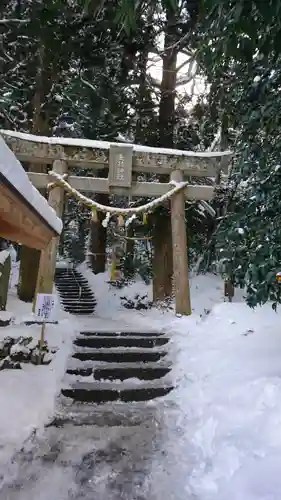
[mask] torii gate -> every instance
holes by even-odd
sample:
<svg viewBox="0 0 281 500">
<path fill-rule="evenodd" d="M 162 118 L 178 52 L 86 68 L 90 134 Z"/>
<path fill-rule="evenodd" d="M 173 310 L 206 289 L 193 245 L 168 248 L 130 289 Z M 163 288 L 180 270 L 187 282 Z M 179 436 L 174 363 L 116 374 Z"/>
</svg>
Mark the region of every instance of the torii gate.
<svg viewBox="0 0 281 500">
<path fill-rule="evenodd" d="M 48 200 L 58 216 L 62 216 L 64 201 L 64 187 L 70 187 L 79 192 L 92 193 L 111 193 L 131 197 L 160 197 L 170 192 L 172 188 L 192 177 L 208 177 L 215 178 L 219 170 L 227 173 L 229 159 L 232 155 L 231 151 L 221 152 L 195 152 L 158 148 L 129 144 L 76 139 L 36 136 L 2 129 L 0 132 L 11 149 L 20 161 L 50 165 L 57 178 L 62 181 L 50 190 Z M 214 194 L 214 186 L 206 186 L 189 184 L 176 190 L 171 199 L 171 218 L 176 314 L 191 314 L 188 272 L 187 245 L 185 219 L 185 200 L 211 200 Z M 37 289 L 37 293 L 52 293 L 58 241 L 58 237 L 52 241 L 46 250 L 41 252 Z M 108 168 L 108 178 L 84 177 L 69 175 L 69 167 L 80 167 L 96 169 Z M 170 183 L 132 181 L 132 172 L 170 174 Z M 29 177 L 36 189 L 45 189 L 54 179 L 54 174 L 28 172 Z M 63 184 L 63 179 L 67 179 L 67 186 Z"/>
</svg>

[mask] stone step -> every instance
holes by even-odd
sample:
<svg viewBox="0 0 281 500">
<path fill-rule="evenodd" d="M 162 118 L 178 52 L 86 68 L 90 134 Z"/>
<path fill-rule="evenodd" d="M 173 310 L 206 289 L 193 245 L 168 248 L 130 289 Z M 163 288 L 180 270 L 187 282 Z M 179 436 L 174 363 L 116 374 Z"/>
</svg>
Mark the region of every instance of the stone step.
<svg viewBox="0 0 281 500">
<path fill-rule="evenodd" d="M 114 368 L 119 368 L 117 367 L 126 368 L 133 368 L 137 366 L 141 368 L 163 368 L 161 367 L 168 368 L 172 368 L 172 361 L 165 357 L 161 358 L 156 362 L 143 362 L 141 361 L 136 364 L 136 362 L 115 362 L 117 363 L 111 362 L 109 363 L 105 361 L 97 361 L 89 359 L 90 360 L 82 360 L 75 358 L 71 357 L 67 363 L 67 369 L 75 370 L 84 369 L 91 369 L 92 373 L 95 369 Z"/>
<path fill-rule="evenodd" d="M 69 270 L 65 269 L 56 269 L 55 279 L 56 287 L 60 297 L 61 304 L 66 312 L 77 315 L 89 315 L 93 314 L 97 302 L 86 278 L 74 269 Z"/>
<path fill-rule="evenodd" d="M 96 303 L 94 301 L 88 302 L 84 302 L 83 300 L 77 299 L 77 301 L 76 302 L 64 303 L 63 305 L 64 307 L 68 307 L 79 308 L 84 307 L 88 308 L 95 307 Z"/>
<path fill-rule="evenodd" d="M 79 360 L 83 361 L 87 360 L 108 362 L 111 363 L 125 363 L 144 362 L 142 363 L 151 362 L 157 362 L 168 354 L 166 350 L 156 348 L 152 349 L 124 348 L 120 349 L 116 348 L 104 348 L 96 349 L 84 348 L 80 347 L 79 350 L 76 347 L 76 352 L 73 353 L 72 357 Z"/>
<path fill-rule="evenodd" d="M 132 404 L 125 403 L 121 401 L 111 401 L 100 404 L 94 404 L 90 402 L 82 402 L 76 401 L 62 396 L 60 399 L 60 404 L 56 411 L 53 419 L 46 424 L 46 427 L 65 427 L 67 423 L 76 427 L 89 426 L 102 427 L 104 432 L 105 428 L 115 427 L 138 427 L 137 433 L 140 425 L 149 427 L 156 417 L 156 412 L 164 414 L 166 410 L 166 403 L 165 398 L 161 398 L 157 403 L 157 411 L 154 404 L 147 404 L 143 401 L 135 402 Z M 144 500 L 145 497 L 138 497 L 138 500 Z"/>
<path fill-rule="evenodd" d="M 90 292 L 92 292 L 91 288 L 86 284 L 81 284 L 73 283 L 73 280 L 72 282 L 66 283 L 56 283 L 56 287 L 59 289 L 74 289 L 76 290 L 85 289 Z"/>
<path fill-rule="evenodd" d="M 85 308 L 81 307 L 79 308 L 75 308 L 75 309 L 71 306 L 64 306 L 64 310 L 72 314 L 76 314 L 78 315 L 82 314 L 86 315 L 90 315 L 94 312 L 95 308 L 94 307 L 90 308 L 89 307 Z"/>
<path fill-rule="evenodd" d="M 72 295 L 66 295 L 62 296 L 61 294 L 60 299 L 62 303 L 69 301 L 69 303 L 72 303 L 76 301 L 78 304 L 78 301 L 84 301 L 88 303 L 90 301 L 91 303 L 96 305 L 97 302 L 95 298 L 91 297 L 79 297 Z"/>
<path fill-rule="evenodd" d="M 70 297 L 64 296 L 66 297 L 62 297 L 61 300 L 62 303 L 66 303 L 66 302 L 70 304 L 75 303 L 79 300 L 79 304 L 83 303 L 86 304 L 91 304 L 96 303 L 95 299 L 90 297 L 89 298 L 81 297 Z"/>
<path fill-rule="evenodd" d="M 77 291 L 78 292 L 64 291 L 58 290 L 59 293 L 62 298 L 73 298 L 79 300 L 81 297 L 82 299 L 82 294 L 80 295 L 81 294 Z M 91 299 L 96 301 L 94 297 L 94 295 L 89 295 L 84 298 L 91 298 Z"/>
<path fill-rule="evenodd" d="M 76 285 L 56 285 L 56 287 L 59 291 L 60 292 L 73 292 L 79 294 L 80 290 L 81 290 L 88 293 L 93 293 L 89 286 L 82 286 L 80 287 Z"/>
<path fill-rule="evenodd" d="M 87 280 L 84 276 L 80 275 L 74 275 L 76 274 L 69 275 L 71 274 L 63 274 L 65 275 L 60 274 L 55 276 L 55 279 L 60 280 L 78 280 L 87 281 Z"/>
<path fill-rule="evenodd" d="M 75 305 L 74 307 L 73 304 L 63 304 L 63 308 L 66 310 L 68 310 L 74 313 L 77 311 L 81 310 L 82 311 L 88 311 L 92 312 L 95 308 L 95 305 L 84 304 L 82 302 L 81 305 L 79 307 Z"/>
<path fill-rule="evenodd" d="M 71 273 L 82 275 L 81 271 L 79 271 L 76 267 L 72 266 L 74 267 L 62 268 L 56 268 L 56 272 L 63 273 L 68 273 L 73 274 Z"/>
<path fill-rule="evenodd" d="M 82 280 L 83 279 L 67 278 L 57 278 L 56 281 L 58 284 L 61 283 L 69 284 L 70 283 L 87 284 L 88 286 L 88 281 L 84 279 Z"/>
<path fill-rule="evenodd" d="M 54 278 L 59 282 L 68 282 L 70 281 L 81 282 L 85 283 L 86 281 L 88 284 L 88 280 L 87 279 L 83 277 L 67 276 L 61 276 Z"/>
<path fill-rule="evenodd" d="M 77 316 L 91 316 L 95 311 L 94 309 L 90 311 L 86 310 L 74 311 L 71 309 L 67 310 L 69 309 L 63 309 L 70 314 L 75 314 Z"/>
<path fill-rule="evenodd" d="M 163 346 L 169 342 L 169 338 L 165 337 L 151 337 L 129 336 L 118 336 L 120 337 L 112 336 L 89 336 L 84 338 L 80 337 L 74 340 L 74 344 L 78 346 L 87 347 L 101 348 L 105 347 L 137 347 L 152 348 L 156 346 Z"/>
<path fill-rule="evenodd" d="M 92 375 L 94 380 L 123 380 L 135 378 L 141 380 L 152 380 L 162 378 L 170 372 L 171 368 L 167 366 L 157 366 L 157 364 L 150 363 L 135 365 L 137 364 L 116 363 L 109 366 L 86 368 L 80 367 L 67 369 L 67 373 L 71 375 L 75 375 L 84 377 L 88 377 Z"/>
<path fill-rule="evenodd" d="M 56 279 L 55 281 L 58 286 L 63 285 L 67 286 L 72 285 L 78 286 L 79 285 L 84 286 L 82 285 L 88 286 L 90 286 L 89 285 L 88 281 L 84 280 L 86 281 L 71 279 Z"/>
<path fill-rule="evenodd" d="M 123 383 L 95 382 L 91 383 L 79 382 L 74 383 L 69 387 L 62 388 L 62 395 L 71 399 L 82 402 L 103 403 L 110 401 L 117 401 L 119 400 L 124 402 L 143 401 L 150 400 L 168 394 L 174 387 L 167 382 L 159 381 L 154 381 L 134 384 L 128 381 Z"/>
<path fill-rule="evenodd" d="M 57 272 L 56 270 L 55 274 L 55 278 L 58 279 L 64 278 L 67 277 L 72 277 L 74 276 L 72 272 Z"/>
<path fill-rule="evenodd" d="M 68 298 L 70 297 L 61 297 L 61 301 L 62 305 L 71 305 L 75 304 L 75 305 L 82 304 L 87 305 L 96 306 L 96 300 L 94 299 L 74 298 L 76 297 Z"/>
<path fill-rule="evenodd" d="M 130 330 L 131 331 L 122 331 L 118 332 L 114 331 L 82 331 L 78 334 L 80 335 L 90 337 L 94 336 L 110 337 L 108 336 L 119 337 L 125 337 L 129 336 L 140 337 L 156 337 L 164 335 L 164 332 L 153 332 L 155 331 L 148 332 L 150 331 L 139 333 L 141 332 L 134 332 Z"/>
<path fill-rule="evenodd" d="M 77 288 L 74 290 L 71 289 L 73 288 L 65 287 L 65 289 L 61 289 L 57 287 L 57 290 L 61 293 L 73 295 L 84 295 L 87 297 L 94 297 L 93 291 L 85 289 L 84 287 L 78 288 Z"/>
<path fill-rule="evenodd" d="M 81 310 L 82 311 L 86 311 L 86 310 L 91 312 L 92 311 L 95 309 L 95 305 L 93 304 L 91 305 L 87 304 L 83 305 L 83 303 L 81 304 L 64 304 L 63 306 L 65 310 L 70 310 L 74 312 Z"/>
</svg>

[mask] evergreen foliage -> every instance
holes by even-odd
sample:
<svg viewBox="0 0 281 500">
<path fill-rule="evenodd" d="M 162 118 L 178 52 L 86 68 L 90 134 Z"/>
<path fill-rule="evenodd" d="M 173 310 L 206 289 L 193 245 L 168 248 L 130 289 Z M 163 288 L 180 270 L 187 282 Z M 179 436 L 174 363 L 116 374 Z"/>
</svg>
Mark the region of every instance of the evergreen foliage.
<svg viewBox="0 0 281 500">
<path fill-rule="evenodd" d="M 201 63 L 208 75 L 211 84 L 210 105 L 225 122 L 225 134 L 234 129 L 236 136 L 234 145 L 235 153 L 230 184 L 229 202 L 225 217 L 216 234 L 217 257 L 222 262 L 224 271 L 235 283 L 246 288 L 248 305 L 253 306 L 272 300 L 274 308 L 280 300 L 280 286 L 276 281 L 276 273 L 280 270 L 281 260 L 280 229 L 281 225 L 280 196 L 280 110 L 281 104 L 280 91 L 281 77 L 280 64 L 281 2 L 277 0 L 263 2 L 242 0 L 226 3 L 222 1 L 205 0 L 205 21 L 201 27 L 199 52 Z"/>
</svg>

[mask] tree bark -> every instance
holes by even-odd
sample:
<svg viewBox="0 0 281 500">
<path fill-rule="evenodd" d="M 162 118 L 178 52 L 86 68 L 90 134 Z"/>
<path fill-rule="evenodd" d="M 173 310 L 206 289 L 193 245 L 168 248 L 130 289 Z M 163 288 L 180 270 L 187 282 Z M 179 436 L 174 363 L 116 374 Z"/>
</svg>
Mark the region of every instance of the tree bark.
<svg viewBox="0 0 281 500">
<path fill-rule="evenodd" d="M 7 300 L 8 296 L 9 284 L 11 269 L 11 257 L 10 255 L 6 258 L 5 262 L 0 264 L 0 311 L 5 310 L 6 310 Z"/>
<path fill-rule="evenodd" d="M 104 215 L 98 211 L 98 220 L 94 221 L 92 220 L 90 224 L 90 258 L 92 270 L 94 274 L 97 274 L 105 272 L 106 266 L 106 244 L 107 230 L 103 227 L 102 222 Z M 97 202 L 103 205 L 109 205 L 109 198 L 108 194 L 101 193 L 97 194 L 95 198 Z M 99 173 L 99 177 L 107 176 L 106 172 L 102 171 Z"/>
<path fill-rule="evenodd" d="M 172 148 L 174 144 L 175 106 L 176 84 L 176 69 L 178 48 L 174 46 L 176 39 L 174 32 L 176 21 L 175 11 L 171 5 L 166 6 L 166 26 L 164 46 L 163 65 L 163 69 L 161 85 L 161 94 L 159 112 L 159 146 L 167 148 Z M 173 282 L 172 284 L 173 271 L 172 240 L 170 218 L 162 211 L 157 214 L 154 230 L 153 287 L 153 300 L 156 301 L 172 296 Z M 169 178 L 167 177 L 161 181 L 169 182 Z"/>
<path fill-rule="evenodd" d="M 32 104 L 33 108 L 32 128 L 31 132 L 34 134 L 43 135 L 48 135 L 49 131 L 49 121 L 46 113 L 42 113 L 42 104 L 44 103 L 45 97 L 49 92 L 54 80 L 54 73 L 46 61 L 45 56 L 45 49 L 43 43 L 38 49 L 38 68 L 36 78 L 35 90 Z M 39 263 L 40 251 L 38 258 L 37 250 L 31 249 L 27 247 L 22 247 L 18 291 L 18 295 L 20 299 L 29 302 L 34 299 L 39 268 Z M 29 171 L 43 173 L 46 171 L 46 166 L 41 164 L 29 164 Z M 29 266 L 32 271 L 28 272 Z"/>
<path fill-rule="evenodd" d="M 153 302 L 162 301 L 172 296 L 172 286 L 173 266 L 171 265 L 173 257 L 172 251 L 171 228 L 171 221 L 168 213 L 164 213 L 159 216 L 159 214 L 155 214 L 153 241 L 153 263 L 152 267 L 153 271 Z"/>
<path fill-rule="evenodd" d="M 37 278 L 38 271 L 39 267 L 40 255 L 40 251 L 35 249 L 31 249 L 22 245 L 20 252 L 20 269 L 19 274 L 18 295 L 19 299 L 26 302 L 32 302 L 35 294 Z"/>
<path fill-rule="evenodd" d="M 135 142 L 142 144 L 146 142 L 144 136 L 144 131 L 146 128 L 145 123 L 147 119 L 147 107 L 146 103 L 147 93 L 147 64 L 149 52 L 148 50 L 143 52 L 140 56 L 139 61 L 139 72 L 140 70 L 138 93 L 137 116 L 135 138 Z"/>
<path fill-rule="evenodd" d="M 173 148 L 174 144 L 175 109 L 176 85 L 176 81 L 177 75 L 176 71 L 178 48 L 175 44 L 177 40 L 177 36 L 175 35 L 176 17 L 173 6 L 169 5 L 166 6 L 166 24 L 163 59 L 163 65 L 161 87 L 161 93 L 159 111 L 159 142 L 161 147 L 169 148 Z"/>
</svg>

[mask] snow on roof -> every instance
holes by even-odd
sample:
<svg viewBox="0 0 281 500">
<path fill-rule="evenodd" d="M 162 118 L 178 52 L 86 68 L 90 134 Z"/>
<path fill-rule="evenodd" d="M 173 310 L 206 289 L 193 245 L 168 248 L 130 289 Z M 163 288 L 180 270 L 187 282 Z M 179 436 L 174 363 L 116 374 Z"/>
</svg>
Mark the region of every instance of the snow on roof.
<svg viewBox="0 0 281 500">
<path fill-rule="evenodd" d="M 48 225 L 52 227 L 57 234 L 60 234 L 62 230 L 62 221 L 56 215 L 55 211 L 50 206 L 47 201 L 32 184 L 21 164 L 0 135 L 0 172 L 6 179 L 25 199 L 36 211 L 45 220 Z"/>
<path fill-rule="evenodd" d="M 202 158 L 213 158 L 225 156 L 231 156 L 234 154 L 230 151 L 219 152 L 217 151 L 211 151 L 199 152 L 171 149 L 160 148 L 138 145 L 123 142 L 121 143 L 85 139 L 58 137 L 49 137 L 39 136 L 18 132 L 7 130 L 0 130 L 0 134 L 28 141 L 49 144 L 65 146 L 82 147 L 94 149 L 109 149 L 111 145 L 115 145 L 125 147 L 132 147 L 134 152 L 141 153 L 146 153 L 168 155 L 193 157 Z"/>
<path fill-rule="evenodd" d="M 8 250 L 2 250 L 4 251 L 0 251 L 0 265 L 3 265 L 7 259 L 10 255 L 10 254 Z"/>
</svg>

